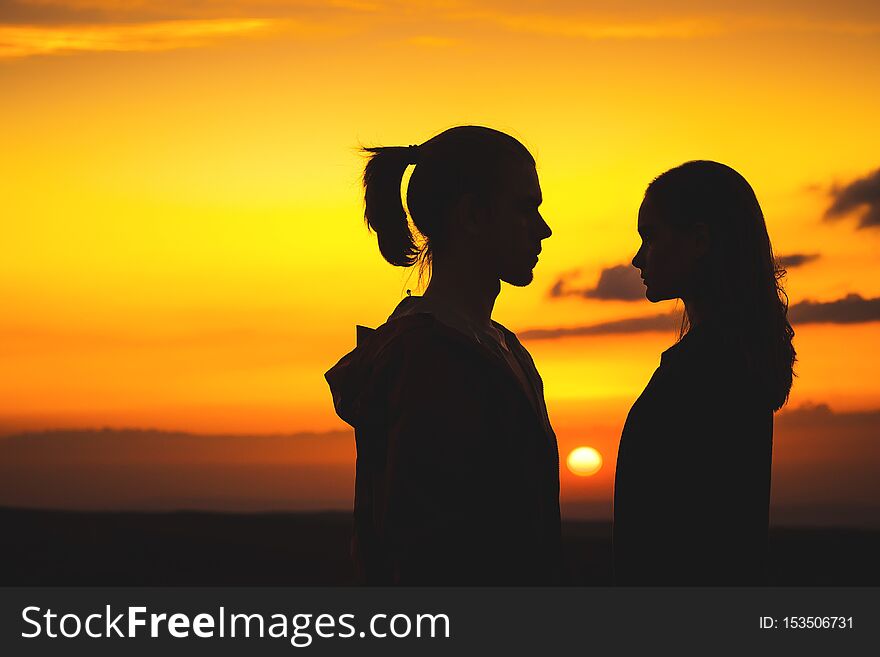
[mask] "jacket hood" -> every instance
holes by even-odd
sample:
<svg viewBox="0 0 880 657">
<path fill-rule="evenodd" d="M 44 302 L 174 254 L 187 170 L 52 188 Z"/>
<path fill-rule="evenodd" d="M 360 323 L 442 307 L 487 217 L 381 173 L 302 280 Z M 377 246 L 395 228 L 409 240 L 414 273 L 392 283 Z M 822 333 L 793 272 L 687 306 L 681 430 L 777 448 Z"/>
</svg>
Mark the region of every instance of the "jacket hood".
<svg viewBox="0 0 880 657">
<path fill-rule="evenodd" d="M 336 415 L 356 429 L 373 409 L 376 394 L 381 394 L 381 390 L 375 389 L 378 384 L 374 374 L 381 369 L 380 357 L 385 362 L 386 348 L 403 335 L 416 329 L 429 331 L 434 336 L 453 340 L 470 349 L 479 357 L 485 358 L 488 365 L 502 368 L 506 373 L 515 378 L 506 364 L 458 330 L 439 320 L 426 309 L 421 296 L 408 296 L 401 301 L 384 324 L 375 329 L 356 325 L 357 346 L 338 361 L 325 375 L 331 391 Z M 499 323 L 493 321 L 493 325 L 504 334 L 509 347 L 521 353 L 525 375 L 530 381 L 534 395 L 539 398 L 539 418 L 545 425 L 546 430 L 552 433 L 543 403 L 543 387 L 529 355 L 520 344 L 515 335 Z"/>
<path fill-rule="evenodd" d="M 420 297 L 407 297 L 400 302 L 386 322 L 375 330 L 361 325 L 356 325 L 356 347 L 340 359 L 325 375 L 331 391 L 336 415 L 355 428 L 364 415 L 364 402 L 376 361 L 384 348 L 402 334 L 418 326 L 422 326 L 433 321 L 429 315 L 417 312 Z"/>
</svg>

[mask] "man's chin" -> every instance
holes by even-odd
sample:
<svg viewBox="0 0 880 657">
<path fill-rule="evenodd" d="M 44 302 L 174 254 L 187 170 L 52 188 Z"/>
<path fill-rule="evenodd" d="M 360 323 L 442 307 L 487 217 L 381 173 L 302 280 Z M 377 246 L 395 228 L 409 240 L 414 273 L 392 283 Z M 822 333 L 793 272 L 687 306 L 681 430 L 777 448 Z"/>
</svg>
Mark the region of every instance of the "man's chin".
<svg viewBox="0 0 880 657">
<path fill-rule="evenodd" d="M 533 281 L 534 275 L 532 269 L 527 272 L 519 273 L 512 275 L 508 275 L 501 277 L 502 281 L 516 287 L 524 287 L 529 285 Z"/>
</svg>

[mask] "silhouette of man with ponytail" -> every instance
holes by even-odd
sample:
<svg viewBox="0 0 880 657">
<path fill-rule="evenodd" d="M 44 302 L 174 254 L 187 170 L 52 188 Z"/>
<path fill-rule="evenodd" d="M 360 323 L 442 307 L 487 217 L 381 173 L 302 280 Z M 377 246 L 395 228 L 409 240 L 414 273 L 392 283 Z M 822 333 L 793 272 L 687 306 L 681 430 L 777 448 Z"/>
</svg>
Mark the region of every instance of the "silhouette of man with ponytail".
<svg viewBox="0 0 880 657">
<path fill-rule="evenodd" d="M 326 373 L 337 414 L 355 429 L 357 453 L 353 554 L 361 582 L 378 585 L 546 585 L 558 582 L 560 563 L 558 446 L 544 404 L 542 381 L 528 352 L 512 332 L 490 318 L 503 281 L 518 287 L 530 284 L 543 240 L 552 234 L 539 211 L 542 198 L 533 157 L 519 141 L 501 132 L 480 126 L 461 126 L 444 131 L 419 146 L 365 148 L 370 155 L 364 174 L 366 223 L 377 234 L 380 253 L 391 264 L 431 273 L 424 295 L 404 297 L 383 325 L 374 330 L 358 326 L 357 346 Z M 399 191 L 404 171 L 415 164 L 405 195 L 416 234 L 412 233 Z"/>
</svg>

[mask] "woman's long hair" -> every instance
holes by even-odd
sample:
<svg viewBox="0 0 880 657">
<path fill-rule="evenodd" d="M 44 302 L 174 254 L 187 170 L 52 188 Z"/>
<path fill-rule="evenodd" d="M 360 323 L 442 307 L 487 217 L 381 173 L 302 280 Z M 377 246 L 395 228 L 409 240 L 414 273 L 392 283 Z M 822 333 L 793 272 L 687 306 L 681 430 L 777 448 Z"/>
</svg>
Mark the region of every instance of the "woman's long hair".
<svg viewBox="0 0 880 657">
<path fill-rule="evenodd" d="M 725 336 L 726 347 L 740 351 L 757 384 L 759 393 L 776 411 L 786 403 L 792 384 L 796 354 L 793 344 L 794 332 L 787 317 L 788 299 L 783 286 L 785 270 L 774 257 L 762 210 L 753 190 L 744 177 L 728 166 L 713 161 L 691 161 L 663 173 L 648 186 L 645 195 L 658 210 L 662 219 L 674 227 L 687 228 L 701 222 L 708 227 L 710 247 L 696 283 L 695 297 L 717 323 Z M 681 330 L 681 338 L 691 329 L 691 320 L 686 309 Z"/>
<path fill-rule="evenodd" d="M 488 203 L 501 184 L 509 166 L 526 162 L 534 165 L 534 160 L 526 148 L 516 139 L 502 132 L 482 126 L 458 126 L 444 131 L 420 145 L 363 148 L 369 155 L 363 178 L 365 193 L 365 219 L 368 227 L 376 232 L 381 255 L 392 265 L 408 267 L 418 263 L 422 274 L 429 270 L 433 254 L 442 249 L 448 237 L 448 214 L 465 195 L 471 195 L 477 203 Z M 408 165 L 415 165 L 406 193 L 406 199 L 412 222 L 411 226 L 403 206 L 401 191 L 402 178 Z"/>
</svg>

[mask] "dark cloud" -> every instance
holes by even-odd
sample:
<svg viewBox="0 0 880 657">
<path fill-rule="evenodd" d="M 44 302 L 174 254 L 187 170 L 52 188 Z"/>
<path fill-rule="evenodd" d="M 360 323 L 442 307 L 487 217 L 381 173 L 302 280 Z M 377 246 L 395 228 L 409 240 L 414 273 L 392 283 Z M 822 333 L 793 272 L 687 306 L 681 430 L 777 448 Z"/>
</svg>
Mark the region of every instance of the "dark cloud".
<svg viewBox="0 0 880 657">
<path fill-rule="evenodd" d="M 832 517 L 836 523 L 876 526 L 879 518 L 880 482 L 877 472 L 880 467 L 880 452 L 877 448 L 877 432 L 880 425 L 880 409 L 849 412 L 835 411 L 825 403 L 785 409 L 776 415 L 773 440 L 773 517 L 775 523 L 813 521 L 822 517 Z"/>
<path fill-rule="evenodd" d="M 840 430 L 849 427 L 880 427 L 880 410 L 874 410 L 843 412 L 835 412 L 827 403 L 806 403 L 790 409 L 784 409 L 777 417 L 777 422 L 787 427 L 796 428 L 825 426 L 829 428 Z"/>
<path fill-rule="evenodd" d="M 305 432 L 283 434 L 201 434 L 145 428 L 105 428 L 63 428 L 21 432 L 14 435 L 0 437 L 0 460 L 7 464 L 14 462 L 22 464 L 35 462 L 72 465 L 76 463 L 188 463 L 228 461 L 238 463 L 300 460 L 307 463 L 332 459 L 332 453 L 350 454 L 351 435 L 349 431 Z M 206 448 L 207 443 L 214 449 Z"/>
<path fill-rule="evenodd" d="M 561 274 L 548 291 L 548 296 L 552 298 L 572 297 L 614 301 L 639 301 L 645 299 L 645 287 L 637 269 L 631 265 L 623 264 L 602 269 L 595 287 L 581 287 L 574 283 L 580 274 L 580 270 L 575 270 Z M 819 253 L 808 254 L 796 253 L 778 257 L 779 264 L 787 268 L 796 268 L 821 258 Z"/>
<path fill-rule="evenodd" d="M 523 339 L 544 340 L 568 337 L 639 333 L 650 332 L 670 332 L 676 329 L 680 321 L 680 315 L 673 313 L 623 319 L 583 326 L 533 329 L 520 332 L 518 336 Z"/>
<path fill-rule="evenodd" d="M 789 322 L 797 325 L 820 323 L 848 324 L 880 321 L 880 297 L 866 299 L 857 294 L 850 294 L 840 299 L 828 302 L 819 302 L 808 300 L 793 304 L 789 309 Z M 523 331 L 518 334 L 522 339 L 546 340 L 570 337 L 657 332 L 665 332 L 675 329 L 681 321 L 681 315 L 677 313 L 670 313 L 616 320 L 594 324 L 568 327 L 538 328 Z"/>
<path fill-rule="evenodd" d="M 814 261 L 820 258 L 820 254 L 815 253 L 813 254 L 791 254 L 778 257 L 777 260 L 780 265 L 786 268 L 793 268 L 801 266 Z"/>
<path fill-rule="evenodd" d="M 645 298 L 645 288 L 637 270 L 629 265 L 618 265 L 603 269 L 600 273 L 596 287 L 586 288 L 570 287 L 570 281 L 577 276 L 578 272 L 573 272 L 561 275 L 549 291 L 549 296 L 553 298 L 572 296 L 603 300 L 637 301 Z"/>
<path fill-rule="evenodd" d="M 833 201 L 825 213 L 825 218 L 831 220 L 839 219 L 856 211 L 861 211 L 859 218 L 858 228 L 868 228 L 880 226 L 880 169 L 861 178 L 857 179 L 844 186 L 834 186 L 831 191 Z"/>
<path fill-rule="evenodd" d="M 866 299 L 857 294 L 850 294 L 838 300 L 827 302 L 819 302 L 807 300 L 793 304 L 789 310 L 789 319 L 792 324 L 825 323 L 845 324 L 871 322 L 880 320 L 880 297 Z"/>
<path fill-rule="evenodd" d="M 104 428 L 41 431 L 0 438 L 0 506 L 32 507 L 37 506 L 65 509 L 123 508 L 130 510 L 169 510 L 182 508 L 231 511 L 300 510 L 346 508 L 352 498 L 351 469 L 356 457 L 351 431 L 265 435 L 193 434 L 146 429 L 118 429 Z"/>
</svg>

